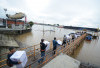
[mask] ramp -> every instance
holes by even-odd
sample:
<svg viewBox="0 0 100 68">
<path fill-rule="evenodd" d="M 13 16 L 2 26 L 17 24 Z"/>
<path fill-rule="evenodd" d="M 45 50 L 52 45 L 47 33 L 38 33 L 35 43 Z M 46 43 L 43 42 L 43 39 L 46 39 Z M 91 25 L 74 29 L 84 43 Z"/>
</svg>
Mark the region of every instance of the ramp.
<svg viewBox="0 0 100 68">
<path fill-rule="evenodd" d="M 41 68 L 79 68 L 80 64 L 80 61 L 77 60 L 72 58 L 69 56 L 61 53 L 61 54 L 52 60 L 44 66 Z"/>
</svg>

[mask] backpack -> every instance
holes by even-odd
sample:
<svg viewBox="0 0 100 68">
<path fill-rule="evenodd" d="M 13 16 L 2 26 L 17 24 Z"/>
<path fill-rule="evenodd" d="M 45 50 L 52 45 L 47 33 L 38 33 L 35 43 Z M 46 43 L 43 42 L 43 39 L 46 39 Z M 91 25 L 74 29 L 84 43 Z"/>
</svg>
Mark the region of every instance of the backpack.
<svg viewBox="0 0 100 68">
<path fill-rule="evenodd" d="M 14 64 L 10 64 L 9 60 L 7 58 L 6 62 L 9 67 L 12 67 L 13 65 Z"/>
</svg>

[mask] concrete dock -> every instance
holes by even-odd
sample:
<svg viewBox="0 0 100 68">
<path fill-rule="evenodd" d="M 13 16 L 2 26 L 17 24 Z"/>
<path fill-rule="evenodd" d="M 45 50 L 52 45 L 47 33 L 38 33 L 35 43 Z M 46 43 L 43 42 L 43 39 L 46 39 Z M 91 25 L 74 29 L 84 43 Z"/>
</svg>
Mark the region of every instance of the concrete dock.
<svg viewBox="0 0 100 68">
<path fill-rule="evenodd" d="M 31 28 L 23 29 L 16 29 L 4 28 L 0 28 L 0 34 L 9 34 L 13 35 L 26 33 L 31 31 Z"/>
</svg>

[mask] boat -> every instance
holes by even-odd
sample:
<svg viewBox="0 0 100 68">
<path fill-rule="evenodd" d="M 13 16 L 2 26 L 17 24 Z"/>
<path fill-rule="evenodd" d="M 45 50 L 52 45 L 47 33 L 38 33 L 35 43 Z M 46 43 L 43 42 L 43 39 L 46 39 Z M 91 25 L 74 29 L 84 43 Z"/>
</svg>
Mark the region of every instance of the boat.
<svg viewBox="0 0 100 68">
<path fill-rule="evenodd" d="M 100 36 L 93 35 L 93 37 L 92 35 L 93 39 L 96 39 Z"/>
<path fill-rule="evenodd" d="M 92 39 L 92 37 L 93 36 L 90 35 L 86 36 L 86 40 L 89 41 L 93 40 Z"/>
</svg>

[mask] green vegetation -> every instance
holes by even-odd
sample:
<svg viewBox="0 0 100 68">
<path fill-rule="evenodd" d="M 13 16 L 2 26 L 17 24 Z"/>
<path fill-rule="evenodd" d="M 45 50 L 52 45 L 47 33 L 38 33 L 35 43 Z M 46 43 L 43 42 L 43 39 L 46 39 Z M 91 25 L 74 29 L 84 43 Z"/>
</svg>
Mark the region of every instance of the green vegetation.
<svg viewBox="0 0 100 68">
<path fill-rule="evenodd" d="M 59 26 L 59 24 L 56 25 Z"/>
<path fill-rule="evenodd" d="M 31 28 L 33 24 L 34 26 L 34 22 L 30 21 L 29 24 Z"/>
<path fill-rule="evenodd" d="M 34 24 L 35 23 L 31 21 L 26 24 L 26 29 L 29 28 L 31 28 Z"/>
<path fill-rule="evenodd" d="M 59 26 L 59 24 L 54 24 L 54 26 Z"/>
</svg>

